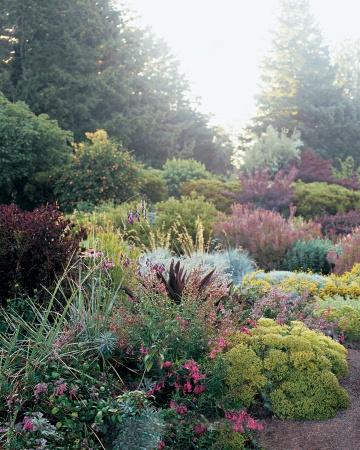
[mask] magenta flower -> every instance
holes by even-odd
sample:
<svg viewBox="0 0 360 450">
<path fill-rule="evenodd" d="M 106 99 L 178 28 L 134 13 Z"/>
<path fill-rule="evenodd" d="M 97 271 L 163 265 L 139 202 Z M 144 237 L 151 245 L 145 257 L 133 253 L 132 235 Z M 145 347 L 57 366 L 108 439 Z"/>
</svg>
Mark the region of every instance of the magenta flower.
<svg viewBox="0 0 360 450">
<path fill-rule="evenodd" d="M 172 365 L 173 365 L 171 361 L 165 361 L 163 364 L 163 368 L 167 369 L 172 367 Z"/>
<path fill-rule="evenodd" d="M 163 450 L 165 447 L 165 442 L 163 441 L 161 441 L 158 443 L 157 450 Z"/>
<path fill-rule="evenodd" d="M 103 269 L 108 270 L 114 268 L 115 266 L 114 262 L 111 260 L 105 260 L 103 263 Z"/>
<path fill-rule="evenodd" d="M 142 356 L 146 356 L 149 352 L 149 350 L 145 347 L 143 343 L 142 343 L 140 347 L 140 352 Z"/>
<path fill-rule="evenodd" d="M 48 387 L 46 383 L 38 383 L 34 388 L 34 395 L 36 399 L 38 398 L 40 394 L 45 393 L 47 393 L 48 389 Z"/>
<path fill-rule="evenodd" d="M 56 387 L 54 391 L 54 393 L 56 396 L 60 396 L 64 394 L 67 390 L 67 383 L 59 383 Z"/>
<path fill-rule="evenodd" d="M 193 392 L 197 395 L 201 395 L 206 389 L 204 385 L 196 385 Z"/>
<path fill-rule="evenodd" d="M 23 430 L 29 432 L 35 431 L 35 426 L 31 417 L 27 416 L 25 416 L 23 420 Z"/>
<path fill-rule="evenodd" d="M 195 434 L 200 435 L 204 433 L 207 429 L 207 428 L 204 424 L 200 423 L 195 425 L 194 430 Z"/>
</svg>

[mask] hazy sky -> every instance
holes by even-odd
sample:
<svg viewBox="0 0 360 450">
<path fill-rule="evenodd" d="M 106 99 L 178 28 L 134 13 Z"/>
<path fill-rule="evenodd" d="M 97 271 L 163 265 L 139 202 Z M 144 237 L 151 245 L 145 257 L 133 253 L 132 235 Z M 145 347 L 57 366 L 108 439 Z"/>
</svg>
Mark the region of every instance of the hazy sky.
<svg viewBox="0 0 360 450">
<path fill-rule="evenodd" d="M 259 64 L 270 44 L 269 30 L 273 27 L 278 10 L 278 0 L 124 0 L 138 15 L 142 25 L 151 26 L 156 34 L 166 40 L 175 56 L 180 60 L 182 69 L 190 83 L 194 97 L 201 97 L 201 110 L 214 115 L 213 122 L 229 127 L 238 128 L 254 113 L 254 98 L 259 80 Z M 323 32 L 324 37 L 329 44 L 334 45 L 347 38 L 360 38 L 360 0 L 310 0 L 313 12 Z"/>
</svg>

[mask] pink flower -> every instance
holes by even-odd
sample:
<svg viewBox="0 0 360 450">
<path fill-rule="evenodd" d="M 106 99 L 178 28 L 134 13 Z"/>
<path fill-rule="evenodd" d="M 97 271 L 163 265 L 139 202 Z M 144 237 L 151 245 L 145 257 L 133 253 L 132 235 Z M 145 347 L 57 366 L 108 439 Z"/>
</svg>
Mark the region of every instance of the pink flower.
<svg viewBox="0 0 360 450">
<path fill-rule="evenodd" d="M 204 424 L 200 423 L 195 425 L 194 430 L 195 434 L 200 435 L 204 433 L 207 429 L 207 428 Z"/>
<path fill-rule="evenodd" d="M 163 368 L 167 369 L 171 367 L 173 366 L 171 365 L 173 365 L 171 361 L 165 361 L 163 364 Z"/>
<path fill-rule="evenodd" d="M 48 391 L 48 387 L 46 383 L 39 383 L 35 385 L 34 390 L 34 394 L 35 398 L 38 398 L 40 394 L 45 393 Z"/>
<path fill-rule="evenodd" d="M 252 335 L 251 330 L 247 327 L 243 326 L 240 328 L 240 332 L 244 333 L 245 334 Z"/>
<path fill-rule="evenodd" d="M 165 447 L 165 442 L 163 441 L 161 441 L 158 443 L 157 450 L 163 450 Z"/>
<path fill-rule="evenodd" d="M 103 269 L 108 270 L 114 268 L 115 266 L 114 262 L 111 260 L 105 260 L 103 263 Z"/>
<path fill-rule="evenodd" d="M 225 418 L 232 423 L 232 430 L 235 432 L 243 433 L 246 426 L 249 430 L 263 430 L 263 425 L 258 422 L 249 415 L 246 411 L 242 410 L 243 411 L 233 411 L 225 413 Z"/>
<path fill-rule="evenodd" d="M 60 396 L 64 394 L 67 390 L 67 383 L 59 383 L 56 387 L 54 393 L 55 395 Z"/>
<path fill-rule="evenodd" d="M 193 394 L 199 395 L 203 393 L 206 389 L 204 385 L 196 385 L 193 392 L 195 393 Z"/>
<path fill-rule="evenodd" d="M 145 347 L 143 343 L 142 343 L 140 347 L 140 352 L 142 356 L 146 356 L 149 352 L 147 348 Z"/>
<path fill-rule="evenodd" d="M 192 391 L 192 385 L 190 381 L 186 381 L 184 385 L 183 386 L 183 392 L 184 394 L 191 393 Z"/>
<path fill-rule="evenodd" d="M 26 431 L 31 431 L 29 432 L 35 431 L 35 426 L 31 417 L 27 416 L 25 416 L 23 420 L 23 430 Z"/>
<path fill-rule="evenodd" d="M 176 412 L 181 415 L 186 415 L 188 411 L 187 407 L 184 405 L 178 405 L 176 408 Z"/>
</svg>

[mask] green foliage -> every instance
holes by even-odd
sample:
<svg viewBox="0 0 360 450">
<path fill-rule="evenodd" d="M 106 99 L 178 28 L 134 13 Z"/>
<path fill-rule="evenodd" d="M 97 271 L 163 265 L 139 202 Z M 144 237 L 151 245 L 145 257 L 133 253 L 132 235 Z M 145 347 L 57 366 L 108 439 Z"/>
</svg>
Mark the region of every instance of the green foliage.
<svg viewBox="0 0 360 450">
<path fill-rule="evenodd" d="M 237 333 L 231 338 L 233 347 L 223 355 L 228 368 L 227 378 L 228 388 L 228 399 L 236 404 L 250 406 L 262 397 L 267 405 L 277 417 L 297 419 L 321 419 L 334 416 L 338 409 L 345 408 L 348 404 L 348 397 L 346 392 L 339 384 L 337 378 L 347 373 L 346 352 L 345 348 L 324 335 L 310 330 L 300 322 L 293 322 L 289 325 L 279 325 L 271 319 L 260 319 L 256 328 L 251 329 L 251 333 Z"/>
<path fill-rule="evenodd" d="M 272 48 L 262 63 L 262 89 L 258 99 L 258 109 L 252 124 L 248 128 L 245 140 L 259 136 L 270 124 L 277 130 L 286 130 L 290 135 L 296 130 L 301 133 L 301 139 L 306 147 L 312 148 L 325 158 L 344 157 L 351 154 L 358 159 L 359 149 L 359 137 L 358 100 L 346 95 L 346 88 L 336 83 L 336 67 L 331 61 L 329 49 L 324 43 L 320 29 L 311 15 L 309 0 L 282 0 L 280 4 L 280 15 L 274 31 Z"/>
<path fill-rule="evenodd" d="M 234 194 L 241 192 L 241 186 L 239 182 L 235 181 L 230 181 L 224 182 L 218 179 L 215 178 L 211 179 L 199 179 L 185 182 L 181 184 L 181 194 L 187 196 L 195 194 L 198 196 L 202 196 L 207 200 L 214 204 L 218 211 L 229 213 L 231 209 L 231 206 L 234 202 Z"/>
<path fill-rule="evenodd" d="M 303 145 L 298 132 L 294 131 L 292 135 L 288 136 L 284 131 L 279 132 L 270 125 L 269 125 L 264 133 L 262 133 L 260 137 L 255 140 L 245 154 L 242 167 L 245 171 L 252 173 L 258 170 L 262 170 L 267 169 L 274 176 L 279 170 L 284 169 L 290 162 L 300 158 L 300 147 Z"/>
<path fill-rule="evenodd" d="M 140 191 L 141 195 L 147 199 L 150 203 L 155 203 L 166 200 L 168 196 L 168 191 L 166 183 L 162 175 L 162 171 L 150 168 L 140 170 Z"/>
<path fill-rule="evenodd" d="M 294 198 L 293 200 L 298 214 L 306 218 L 314 217 L 323 214 L 335 214 L 339 212 L 343 213 L 360 207 L 360 192 L 351 190 L 341 186 L 333 184 L 321 183 L 322 182 L 308 183 L 296 182 L 294 185 Z"/>
<path fill-rule="evenodd" d="M 179 196 L 180 192 L 181 184 L 187 181 L 210 178 L 211 174 L 208 172 L 203 164 L 191 159 L 186 160 L 184 159 L 175 159 L 175 158 L 166 162 L 163 168 L 163 176 L 165 180 L 169 190 L 169 194 L 175 196 Z"/>
<path fill-rule="evenodd" d="M 333 244 L 331 241 L 322 239 L 318 239 L 303 241 L 297 241 L 286 254 L 283 263 L 283 269 L 291 271 L 296 271 L 300 270 L 305 271 L 310 271 L 324 274 L 328 274 L 331 270 L 327 257 L 328 252 L 333 248 Z"/>
<path fill-rule="evenodd" d="M 134 416 L 126 417 L 122 422 L 119 433 L 115 440 L 111 448 L 114 450 L 122 450 L 126 448 L 128 450 L 152 450 L 156 448 L 165 430 L 165 423 L 158 411 L 148 408 L 144 408 L 138 415 Z"/>
<path fill-rule="evenodd" d="M 160 168 L 167 158 L 178 155 L 203 161 L 211 168 L 223 172 L 229 169 L 233 145 L 225 133 L 209 125 L 209 118 L 195 109 L 188 99 L 188 84 L 180 72 L 179 65 L 163 42 L 155 38 L 151 30 L 140 28 L 126 7 L 110 0 L 62 0 L 60 7 L 54 0 L 45 1 L 3 0 L 1 4 L 3 12 L 0 23 L 1 48 L 0 55 L 0 88 L 9 99 L 24 100 L 35 113 L 45 113 L 58 120 L 61 126 L 74 132 L 76 141 L 82 140 L 87 130 L 106 129 L 111 137 L 134 152 L 140 160 Z"/>
<path fill-rule="evenodd" d="M 23 102 L 11 103 L 0 93 L 0 203 L 8 203 L 15 202 L 22 207 L 30 208 L 42 203 L 53 200 L 52 183 L 56 172 L 67 162 L 71 154 L 69 143 L 71 139 L 71 134 L 60 129 L 56 121 L 51 120 L 45 115 L 35 116 Z"/>
<path fill-rule="evenodd" d="M 105 201 L 123 202 L 128 200 L 136 194 L 139 184 L 139 168 L 134 159 L 127 151 L 119 149 L 117 145 L 108 139 L 107 134 L 104 130 L 99 130 L 94 133 L 87 133 L 88 142 L 78 144 L 75 148 L 75 153 L 69 166 L 65 168 L 62 178 L 58 183 L 56 189 L 61 206 L 67 210 L 73 210 L 78 203 L 85 202 L 95 205 Z"/>
<path fill-rule="evenodd" d="M 360 341 L 360 302 L 358 298 L 340 297 L 342 296 L 336 295 L 332 297 L 325 297 L 317 301 L 315 308 L 315 315 L 321 317 L 331 323 L 335 323 L 338 332 L 343 332 L 346 340 L 353 341 Z"/>
<path fill-rule="evenodd" d="M 158 203 L 156 206 L 156 210 L 155 225 L 161 227 L 165 230 L 170 230 L 177 221 L 180 226 L 185 228 L 194 240 L 196 237 L 196 218 L 200 219 L 204 229 L 204 237 L 206 242 L 211 234 L 213 224 L 217 217 L 218 213 L 214 205 L 201 197 L 182 197 L 179 199 L 171 198 L 164 202 Z"/>
</svg>

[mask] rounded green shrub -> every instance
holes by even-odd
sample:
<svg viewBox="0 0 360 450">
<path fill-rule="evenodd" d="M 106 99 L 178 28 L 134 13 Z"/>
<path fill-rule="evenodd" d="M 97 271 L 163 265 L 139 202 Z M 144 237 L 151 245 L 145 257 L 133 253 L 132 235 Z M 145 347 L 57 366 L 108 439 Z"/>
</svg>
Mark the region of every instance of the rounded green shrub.
<svg viewBox="0 0 360 450">
<path fill-rule="evenodd" d="M 300 182 L 296 182 L 293 187 L 294 191 L 293 203 L 296 207 L 297 214 L 307 218 L 318 216 L 324 214 L 336 214 L 340 212 L 343 213 L 360 208 L 360 192 L 351 190 L 335 184 L 330 184 L 323 182 L 306 183 Z"/>
<path fill-rule="evenodd" d="M 154 203 L 166 200 L 168 196 L 168 189 L 165 181 L 162 175 L 162 171 L 156 169 L 148 168 L 140 170 L 140 192 L 149 202 Z"/>
<path fill-rule="evenodd" d="M 193 194 L 193 193 L 198 196 L 202 196 L 207 200 L 213 203 L 218 210 L 222 212 L 229 213 L 231 209 L 231 205 L 235 202 L 234 198 L 234 194 L 238 194 L 241 190 L 241 184 L 237 181 L 232 181 L 224 182 L 215 178 L 213 179 L 202 179 L 187 181 L 181 185 L 181 194 L 189 196 Z"/>
<path fill-rule="evenodd" d="M 334 416 L 338 409 L 348 407 L 348 396 L 345 390 L 339 385 L 338 378 L 347 373 L 346 348 L 322 334 L 308 329 L 302 322 L 293 322 L 289 325 L 280 325 L 271 319 L 260 319 L 256 327 L 245 333 L 241 332 L 231 336 L 232 348 L 223 355 L 227 369 L 228 400 L 234 403 L 234 407 L 243 406 L 249 407 L 262 398 L 269 406 L 275 416 L 280 418 L 297 419 L 322 419 Z"/>
<path fill-rule="evenodd" d="M 178 159 L 174 158 L 170 160 L 167 160 L 163 167 L 163 176 L 166 182 L 170 195 L 176 196 L 180 196 L 180 188 L 182 183 L 193 180 L 200 179 L 208 179 L 212 177 L 211 173 L 207 171 L 205 165 L 199 162 L 192 159 Z"/>
<path fill-rule="evenodd" d="M 210 237 L 213 224 L 217 218 L 218 212 L 213 204 L 207 201 L 202 197 L 182 197 L 179 199 L 171 198 L 164 202 L 161 202 L 156 205 L 155 212 L 155 225 L 160 227 L 164 230 L 170 230 L 177 222 L 182 227 L 186 229 L 191 236 L 195 239 L 196 237 L 196 222 L 198 218 L 201 222 L 204 229 L 204 236 L 206 241 Z"/>
<path fill-rule="evenodd" d="M 310 271 L 318 273 L 327 274 L 331 272 L 331 267 L 327 259 L 328 252 L 332 249 L 333 245 L 331 241 L 318 238 L 316 239 L 305 241 L 297 241 L 288 251 L 285 256 L 283 263 L 283 269 L 291 271 Z"/>
</svg>

